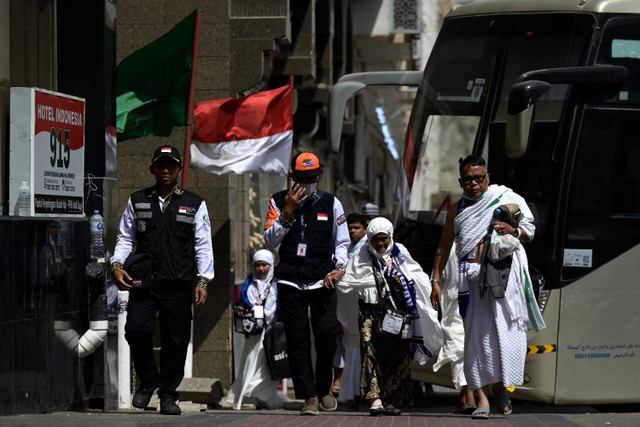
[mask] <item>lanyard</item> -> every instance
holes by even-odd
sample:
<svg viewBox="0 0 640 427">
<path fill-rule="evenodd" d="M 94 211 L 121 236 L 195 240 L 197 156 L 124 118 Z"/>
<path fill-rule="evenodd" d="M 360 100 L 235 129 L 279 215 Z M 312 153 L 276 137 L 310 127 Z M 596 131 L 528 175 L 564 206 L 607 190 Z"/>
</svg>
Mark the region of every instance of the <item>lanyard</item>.
<svg viewBox="0 0 640 427">
<path fill-rule="evenodd" d="M 305 241 L 305 236 L 307 223 L 305 222 L 304 215 L 301 215 L 301 235 L 300 239 L 301 241 Z"/>
<path fill-rule="evenodd" d="M 397 310 L 397 307 L 391 293 L 390 288 L 387 281 L 384 277 L 384 273 L 380 272 L 378 268 L 378 261 L 373 259 L 372 260 L 372 265 L 374 272 L 374 277 L 378 290 L 379 298 L 383 288 L 386 292 L 385 297 L 389 299 L 394 309 Z M 392 265 L 392 258 L 390 257 L 385 270 L 389 276 L 391 271 Z M 382 301 L 382 298 L 379 299 Z"/>
</svg>

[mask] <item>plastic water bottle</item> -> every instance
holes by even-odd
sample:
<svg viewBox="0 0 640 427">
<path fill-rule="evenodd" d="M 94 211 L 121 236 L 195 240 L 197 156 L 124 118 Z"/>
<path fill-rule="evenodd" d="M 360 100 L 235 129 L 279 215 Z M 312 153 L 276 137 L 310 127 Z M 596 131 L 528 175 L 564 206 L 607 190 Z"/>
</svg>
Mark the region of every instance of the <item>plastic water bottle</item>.
<svg viewBox="0 0 640 427">
<path fill-rule="evenodd" d="M 27 181 L 22 181 L 19 189 L 18 210 L 18 216 L 30 216 L 31 198 L 30 186 L 28 185 Z"/>
<path fill-rule="evenodd" d="M 90 218 L 90 258 L 96 260 L 104 258 L 103 230 L 104 229 L 103 222 L 103 218 L 100 214 L 98 210 L 94 210 L 93 214 Z"/>
<path fill-rule="evenodd" d="M 63 259 L 67 259 L 71 258 L 71 221 L 59 221 L 58 224 L 58 243 L 57 241 L 58 249 L 58 256 Z"/>
</svg>

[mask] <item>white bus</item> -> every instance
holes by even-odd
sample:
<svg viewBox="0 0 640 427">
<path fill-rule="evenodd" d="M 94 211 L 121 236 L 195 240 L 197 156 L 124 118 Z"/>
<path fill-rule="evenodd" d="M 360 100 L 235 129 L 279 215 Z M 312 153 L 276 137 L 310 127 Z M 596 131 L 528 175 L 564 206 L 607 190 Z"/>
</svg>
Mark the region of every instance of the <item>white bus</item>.
<svg viewBox="0 0 640 427">
<path fill-rule="evenodd" d="M 456 182 L 458 159 L 472 153 L 485 156 L 493 183 L 508 185 L 527 200 L 536 218 L 536 238 L 526 246 L 531 268 L 545 279 L 539 298 L 547 328 L 540 333 L 530 332 L 524 385 L 516 387 L 515 398 L 561 404 L 640 403 L 640 151 L 640 0 L 486 0 L 456 7 L 446 17 L 424 72 L 346 75 L 331 91 L 330 128 L 333 149 L 337 151 L 345 99 L 369 84 L 401 84 L 418 86 L 406 136 L 402 165 L 408 203 L 397 204 L 398 227 L 421 211 L 434 211 L 433 201 L 449 190 L 461 194 Z M 412 378 L 442 385 L 452 385 L 448 371 L 433 373 L 429 369 L 415 368 Z M 434 249 L 436 241 L 425 235 L 407 243 Z M 426 249 L 423 259 L 429 271 L 432 251 Z"/>
</svg>

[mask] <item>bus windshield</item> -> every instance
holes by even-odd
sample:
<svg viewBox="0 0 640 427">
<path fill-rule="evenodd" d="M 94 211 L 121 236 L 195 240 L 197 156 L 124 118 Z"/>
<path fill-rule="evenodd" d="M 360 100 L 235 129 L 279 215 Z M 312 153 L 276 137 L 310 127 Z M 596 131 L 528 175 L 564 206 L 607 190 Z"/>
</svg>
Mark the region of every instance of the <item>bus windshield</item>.
<svg viewBox="0 0 640 427">
<path fill-rule="evenodd" d="M 509 186 L 524 197 L 530 204 L 538 222 L 538 232 L 544 233 L 545 224 L 549 222 L 551 194 L 555 187 L 551 183 L 559 177 L 564 152 L 560 146 L 561 122 L 569 92 L 569 85 L 556 85 L 538 101 L 536 120 L 529 151 L 520 159 L 508 159 L 505 153 L 505 121 L 510 88 L 522 73 L 533 70 L 582 65 L 586 63 L 595 19 L 591 14 L 557 14 L 501 15 L 464 17 L 446 20 L 424 73 L 424 79 L 418 90 L 407 133 L 406 146 L 414 149 L 405 149 L 405 168 L 411 173 L 410 161 L 416 162 L 409 211 L 434 211 L 448 192 L 456 200 L 461 191 L 457 181 L 459 159 L 473 152 L 480 153 L 486 158 L 492 182 Z"/>
</svg>

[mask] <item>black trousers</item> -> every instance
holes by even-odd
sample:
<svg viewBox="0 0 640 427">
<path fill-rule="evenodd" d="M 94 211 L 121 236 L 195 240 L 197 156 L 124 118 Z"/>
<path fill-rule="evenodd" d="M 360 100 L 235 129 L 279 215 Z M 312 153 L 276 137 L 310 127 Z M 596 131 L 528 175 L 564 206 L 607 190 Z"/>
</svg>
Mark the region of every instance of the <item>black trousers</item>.
<svg viewBox="0 0 640 427">
<path fill-rule="evenodd" d="M 336 315 L 337 297 L 335 291 L 324 288 L 311 290 L 300 290 L 292 286 L 284 284 L 278 284 L 278 299 L 287 342 L 287 351 L 296 398 L 305 400 L 315 396 L 322 397 L 329 394 L 333 379 L 333 360 L 336 349 Z M 311 338 L 309 324 L 309 307 L 311 312 L 311 327 L 313 331 L 316 351 L 316 360 L 315 373 L 313 370 L 311 356 Z"/>
<path fill-rule="evenodd" d="M 178 286 L 171 284 L 162 284 L 154 283 L 150 288 L 138 289 L 131 289 L 129 298 L 127 320 L 125 327 L 125 336 L 130 346 L 134 366 L 143 386 L 158 383 L 159 387 L 158 395 L 160 399 L 167 397 L 177 400 L 178 396 L 176 390 L 184 376 L 184 365 L 189 342 L 192 314 L 192 290 L 190 286 Z M 153 337 L 156 323 L 154 318 L 159 313 L 161 347 L 159 371 L 155 362 L 153 350 Z"/>
</svg>

